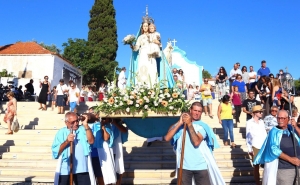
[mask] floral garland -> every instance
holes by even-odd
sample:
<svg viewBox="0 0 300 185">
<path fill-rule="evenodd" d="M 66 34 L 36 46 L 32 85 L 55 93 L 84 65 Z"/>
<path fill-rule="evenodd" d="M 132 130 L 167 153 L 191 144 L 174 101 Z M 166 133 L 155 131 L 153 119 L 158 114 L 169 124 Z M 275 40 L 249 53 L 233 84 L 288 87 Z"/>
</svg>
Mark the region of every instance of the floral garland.
<svg viewBox="0 0 300 185">
<path fill-rule="evenodd" d="M 174 115 L 188 110 L 189 106 L 189 101 L 185 101 L 185 96 L 177 87 L 171 88 L 167 88 L 161 89 L 159 85 L 152 88 L 145 86 L 138 86 L 128 87 L 125 89 L 121 90 L 112 83 L 108 88 L 106 96 L 101 104 L 97 107 L 97 111 L 102 113 L 106 115 L 121 114 L 133 115 L 141 113 L 143 114 L 142 117 L 144 118 L 148 116 L 148 112 L 151 111 L 157 114 L 163 114 L 168 115 L 172 114 Z"/>
</svg>

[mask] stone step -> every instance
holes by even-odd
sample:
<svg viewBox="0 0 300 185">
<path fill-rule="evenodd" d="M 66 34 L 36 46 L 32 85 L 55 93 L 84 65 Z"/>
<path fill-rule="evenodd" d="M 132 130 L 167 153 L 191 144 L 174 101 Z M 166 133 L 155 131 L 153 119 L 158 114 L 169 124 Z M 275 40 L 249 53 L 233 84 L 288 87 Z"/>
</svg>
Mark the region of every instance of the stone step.
<svg viewBox="0 0 300 185">
<path fill-rule="evenodd" d="M 175 161 L 175 153 L 171 150 L 167 151 L 169 152 L 163 153 L 136 153 L 138 152 L 132 153 L 128 153 L 124 152 L 124 160 L 133 161 L 133 160 L 138 161 L 162 161 L 166 159 L 171 159 Z M 43 160 L 48 160 L 52 159 L 52 153 L 50 152 L 34 152 L 34 154 L 31 150 L 31 152 L 8 152 L 2 153 L 2 159 L 20 159 Z M 220 159 L 248 159 L 250 158 L 249 154 L 245 151 L 236 151 L 234 150 L 230 152 L 226 151 L 215 151 L 214 153 L 214 157 L 217 161 Z"/>
<path fill-rule="evenodd" d="M 56 168 L 42 167 L 44 168 L 26 167 L 6 167 L 1 170 L 1 175 L 7 176 L 11 176 L 17 174 L 21 176 L 42 176 L 52 178 L 54 177 L 55 169 Z M 124 178 L 161 178 L 166 179 L 173 178 L 169 176 L 173 173 L 175 169 L 174 170 L 164 169 L 127 169 L 123 175 Z M 235 167 L 231 168 L 227 167 L 225 168 L 221 167 L 220 170 L 223 178 L 229 177 L 244 176 L 252 176 L 253 174 L 253 168 L 251 167 Z"/>
<path fill-rule="evenodd" d="M 10 185 L 15 184 L 14 182 L 26 182 L 30 183 L 33 182 L 33 183 L 37 182 L 44 183 L 43 185 L 53 185 L 53 178 L 49 177 L 41 177 L 43 176 L 36 177 L 20 176 L 22 175 L 14 176 L 0 175 L 1 182 L 6 183 L 4 184 L 9 185 L 11 184 L 8 182 L 10 182 L 14 183 Z M 142 185 L 142 184 L 157 185 L 157 184 L 164 185 L 173 185 L 177 184 L 177 179 L 175 178 L 169 178 L 165 179 L 159 178 L 122 178 L 122 184 L 127 185 L 137 184 Z M 229 177 L 224 178 L 224 181 L 229 185 L 254 185 L 254 180 L 252 176 L 236 176 L 238 177 L 227 178 Z M 235 182 L 241 182 L 237 184 Z"/>
<path fill-rule="evenodd" d="M 148 161 L 136 159 L 132 160 L 128 159 L 125 157 L 124 161 L 125 167 L 125 169 L 176 169 L 176 164 L 175 166 L 176 161 L 174 157 L 172 159 L 154 160 L 150 160 Z M 57 162 L 58 161 L 54 159 L 42 160 L 37 160 L 31 161 L 33 160 L 17 159 L 3 159 L 1 160 L 0 161 L 0 167 L 30 167 L 41 168 L 46 166 L 55 169 Z M 241 159 L 225 160 L 221 160 L 221 159 L 217 161 L 218 168 L 219 167 L 250 167 L 251 163 L 249 159 Z"/>
<path fill-rule="evenodd" d="M 37 139 L 41 140 L 44 140 L 53 141 L 55 134 L 42 134 L 42 132 L 37 132 L 35 131 L 31 136 L 30 138 L 33 139 L 33 137 L 40 137 Z M 8 137 L 11 139 L 16 140 L 25 140 L 29 138 L 29 136 L 28 134 L 24 135 L 17 133 L 16 133 Z M 129 133 L 128 140 L 131 141 L 146 141 L 146 138 L 140 137 Z M 239 133 L 234 133 L 234 139 L 237 140 L 241 140 L 246 138 L 245 134 Z M 218 139 L 222 139 L 224 138 L 224 134 L 223 133 L 221 134 L 217 134 L 216 137 Z M 3 140 L 8 138 L 7 135 L 3 134 L 4 135 L 0 135 L 0 140 Z"/>
<path fill-rule="evenodd" d="M 52 145 L 53 140 L 51 138 L 49 139 L 42 138 L 42 137 L 37 139 L 35 138 L 30 138 L 22 140 L 14 140 L 13 136 L 9 135 L 8 135 L 6 139 L 0 139 L 0 145 L 5 146 L 37 146 L 35 147 L 46 146 L 51 147 Z M 132 141 L 130 141 L 123 144 L 124 147 L 146 147 L 148 143 L 146 141 L 134 140 Z M 151 146 L 160 146 L 171 147 L 170 143 L 168 142 L 153 142 Z M 245 139 L 240 138 L 242 139 L 237 138 L 236 140 L 235 138 L 235 144 L 238 145 L 238 149 L 241 146 L 245 145 Z M 217 140 L 220 146 L 224 145 L 223 144 L 223 141 L 220 139 Z"/>
</svg>

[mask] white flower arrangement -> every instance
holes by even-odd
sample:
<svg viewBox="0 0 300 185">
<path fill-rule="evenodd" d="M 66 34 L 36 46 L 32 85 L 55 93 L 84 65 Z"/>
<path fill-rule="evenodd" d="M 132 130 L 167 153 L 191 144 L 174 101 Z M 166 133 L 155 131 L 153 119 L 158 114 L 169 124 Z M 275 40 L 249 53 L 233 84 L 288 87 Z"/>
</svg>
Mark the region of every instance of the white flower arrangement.
<svg viewBox="0 0 300 185">
<path fill-rule="evenodd" d="M 123 44 L 126 45 L 131 45 L 136 41 L 136 37 L 133 35 L 127 35 L 123 40 Z"/>
<path fill-rule="evenodd" d="M 97 110 L 106 115 L 117 114 L 122 114 L 133 115 L 142 112 L 144 117 L 148 117 L 148 110 L 158 114 L 177 114 L 181 112 L 187 111 L 189 107 L 189 102 L 184 100 L 184 96 L 181 92 L 176 90 L 176 88 L 167 88 L 161 89 L 159 84 L 155 85 L 152 89 L 146 86 L 139 86 L 129 87 L 124 90 L 120 91 L 120 89 L 116 87 L 112 84 L 106 98 L 104 100 L 98 107 Z"/>
</svg>

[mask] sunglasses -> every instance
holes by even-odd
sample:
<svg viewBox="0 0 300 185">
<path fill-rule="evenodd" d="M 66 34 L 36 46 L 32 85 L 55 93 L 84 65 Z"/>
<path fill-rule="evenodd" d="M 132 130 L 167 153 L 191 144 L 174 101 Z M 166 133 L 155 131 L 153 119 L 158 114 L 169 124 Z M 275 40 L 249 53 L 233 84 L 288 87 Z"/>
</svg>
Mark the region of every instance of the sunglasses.
<svg viewBox="0 0 300 185">
<path fill-rule="evenodd" d="M 271 112 L 278 112 L 278 110 L 271 110 Z"/>
<path fill-rule="evenodd" d="M 286 117 L 277 117 L 278 120 L 285 120 L 289 118 Z"/>
<path fill-rule="evenodd" d="M 258 113 L 262 114 L 264 112 L 262 111 L 258 111 L 253 113 Z"/>
<path fill-rule="evenodd" d="M 204 82 L 208 82 L 206 79 Z"/>
<path fill-rule="evenodd" d="M 77 120 L 79 119 L 75 120 L 71 122 L 68 122 L 72 125 L 75 124 L 77 122 L 78 124 L 79 120 Z"/>
</svg>

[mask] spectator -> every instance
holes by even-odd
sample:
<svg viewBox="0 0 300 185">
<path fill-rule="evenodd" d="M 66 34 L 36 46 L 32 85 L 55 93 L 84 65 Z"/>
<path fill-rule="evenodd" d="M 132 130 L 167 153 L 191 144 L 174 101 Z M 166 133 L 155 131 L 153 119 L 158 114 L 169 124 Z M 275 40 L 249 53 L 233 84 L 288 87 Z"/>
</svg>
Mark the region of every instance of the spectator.
<svg viewBox="0 0 300 185">
<path fill-rule="evenodd" d="M 178 75 L 173 75 L 173 78 L 176 85 L 178 89 L 182 90 L 182 85 L 183 85 L 182 81 L 178 80 Z"/>
<path fill-rule="evenodd" d="M 44 112 L 45 111 L 47 110 L 46 103 L 48 96 L 49 93 L 50 95 L 50 82 L 48 80 L 48 76 L 45 76 L 43 82 L 40 81 L 40 86 L 41 90 L 38 98 L 38 101 L 40 105 L 39 111 L 41 108 Z"/>
<path fill-rule="evenodd" d="M 188 98 L 187 99 L 189 100 L 193 100 L 194 98 L 195 91 L 192 85 L 190 84 L 189 84 L 188 88 L 187 92 L 188 90 L 187 94 Z"/>
<path fill-rule="evenodd" d="M 182 69 L 179 69 L 178 72 L 178 80 L 183 81 L 181 82 L 185 82 L 185 80 L 184 73 Z"/>
<path fill-rule="evenodd" d="M 77 112 L 76 107 L 78 104 L 79 106 L 80 94 L 80 90 L 76 87 L 77 86 L 73 83 L 70 84 L 71 89 L 69 89 L 69 93 L 68 100 L 70 108 L 71 113 L 72 112 L 76 112 L 75 113 Z"/>
<path fill-rule="evenodd" d="M 7 109 L 6 113 L 3 120 L 4 120 L 4 122 L 8 124 L 8 131 L 4 134 L 8 135 L 12 135 L 13 133 L 12 129 L 11 131 L 11 126 L 15 116 L 17 115 L 17 101 L 14 96 L 15 96 L 13 92 L 11 91 L 10 90 L 7 94 L 7 97 L 9 101 L 6 103 Z"/>
<path fill-rule="evenodd" d="M 272 105 L 272 96 L 271 98 L 272 92 L 272 88 L 273 90 L 272 84 L 269 77 L 264 77 L 262 78 L 263 84 L 260 95 L 261 103 L 262 104 L 264 104 L 264 106 L 263 106 L 265 109 L 263 116 L 264 117 L 269 114 L 270 110 L 270 108 Z"/>
<path fill-rule="evenodd" d="M 57 94 L 56 87 L 55 85 L 51 91 L 51 96 L 52 104 L 51 102 L 52 111 L 53 111 L 56 105 Z"/>
<path fill-rule="evenodd" d="M 267 61 L 263 60 L 261 62 L 261 68 L 258 70 L 257 75 L 259 80 L 261 78 L 259 77 L 265 76 L 269 76 L 270 72 L 271 73 L 269 68 L 267 67 L 266 66 L 266 62 Z"/>
<path fill-rule="evenodd" d="M 250 87 L 248 88 L 253 89 L 255 88 L 255 85 L 257 73 L 254 71 L 253 66 L 250 66 L 249 79 L 249 85 Z"/>
<path fill-rule="evenodd" d="M 234 64 L 234 68 L 230 71 L 230 75 L 229 79 L 230 85 L 229 89 L 231 94 L 232 90 L 232 84 L 236 79 L 237 75 L 239 74 L 241 75 L 242 73 L 240 69 L 239 70 L 239 66 L 238 64 Z"/>
<path fill-rule="evenodd" d="M 235 110 L 235 114 L 236 124 L 240 123 L 240 119 L 239 119 L 240 117 L 242 105 L 242 99 L 241 95 L 238 91 L 238 87 L 237 86 L 233 86 L 234 88 L 234 90 L 231 95 L 232 102 L 234 106 Z"/>
<path fill-rule="evenodd" d="M 201 95 L 200 90 L 198 85 L 197 84 L 195 91 L 195 100 L 200 100 Z"/>
<path fill-rule="evenodd" d="M 292 95 L 291 94 L 289 99 L 289 95 L 287 91 L 283 90 L 281 97 L 280 104 L 280 109 L 282 110 L 286 110 L 288 113 L 290 109 L 290 107 L 289 103 L 291 103 L 291 106 L 294 107 L 294 96 Z"/>
<path fill-rule="evenodd" d="M 24 98 L 24 94 L 22 90 L 22 85 L 20 85 L 17 91 L 18 91 L 19 96 L 23 97 L 21 98 L 23 99 Z"/>
<path fill-rule="evenodd" d="M 176 68 L 173 68 L 172 70 L 173 76 L 176 75 L 177 75 L 178 78 L 178 72 Z"/>
<path fill-rule="evenodd" d="M 252 161 L 254 161 L 254 160 L 262 146 L 267 136 L 267 134 L 265 128 L 264 122 L 261 120 L 263 111 L 262 107 L 259 105 L 257 105 L 252 107 L 252 119 L 248 120 L 246 124 L 246 143 L 248 148 L 248 152 L 252 157 Z M 255 164 L 257 165 L 254 165 L 254 177 L 256 185 L 260 185 L 259 165 Z"/>
<path fill-rule="evenodd" d="M 280 80 L 284 72 L 282 68 L 281 70 L 280 68 L 279 73 L 276 74 L 278 75 L 276 75 L 279 80 Z"/>
<path fill-rule="evenodd" d="M 87 92 L 85 90 L 85 86 L 83 85 L 80 92 L 80 102 L 84 102 L 85 100 L 85 96 L 86 98 Z"/>
<path fill-rule="evenodd" d="M 69 91 L 67 86 L 68 85 L 64 84 L 64 80 L 60 78 L 59 83 L 57 86 L 56 93 L 57 94 L 56 99 L 56 104 L 58 108 L 58 114 L 64 114 L 64 106 L 66 106 L 66 103 L 67 99 L 65 99 L 65 93 L 67 96 L 67 92 Z"/>
<path fill-rule="evenodd" d="M 212 119 L 213 118 L 212 109 L 212 97 L 211 93 L 213 89 L 212 90 L 212 86 L 208 83 L 208 79 L 206 77 L 204 80 L 204 84 L 202 84 L 200 89 L 202 96 L 203 104 L 205 112 L 206 117 L 208 114 L 207 105 L 209 108 L 209 115 Z"/>
<path fill-rule="evenodd" d="M 240 92 L 242 100 L 242 102 L 246 99 L 247 95 L 246 97 L 247 92 L 247 88 L 245 83 L 242 79 L 242 75 L 238 74 L 235 81 L 232 84 L 232 90 L 231 90 L 233 93 L 234 89 L 233 91 L 233 86 L 237 86 L 238 88 L 238 92 Z"/>
<path fill-rule="evenodd" d="M 88 88 L 88 95 L 87 93 L 88 97 L 88 101 L 93 101 L 93 99 L 95 94 L 90 86 Z"/>
<path fill-rule="evenodd" d="M 102 101 L 104 97 L 105 91 L 106 88 L 104 83 L 100 83 L 102 84 L 100 85 L 98 93 L 99 93 L 99 98 L 98 96 L 100 102 L 101 101 Z"/>
<path fill-rule="evenodd" d="M 265 130 L 268 132 L 274 127 L 278 125 L 277 123 L 277 119 L 278 107 L 276 106 L 272 106 L 270 110 L 271 110 L 270 114 L 264 118 Z"/>
<path fill-rule="evenodd" d="M 226 93 L 226 81 L 228 78 L 227 73 L 224 67 L 222 66 L 221 66 L 218 73 L 216 77 L 216 81 L 218 85 L 219 89 L 219 93 L 220 91 L 219 96 L 220 94 L 219 99 L 220 101 L 222 98 Z"/>
<path fill-rule="evenodd" d="M 272 84 L 273 84 L 274 76 L 271 72 L 269 75 L 269 77 Z"/>
<path fill-rule="evenodd" d="M 255 91 L 256 95 L 255 95 L 257 100 L 260 101 L 261 101 L 260 97 L 262 93 L 263 93 L 265 92 L 260 90 L 264 89 L 263 84 L 264 86 L 264 82 L 263 79 L 267 76 L 262 76 L 257 82 L 255 85 Z"/>
<path fill-rule="evenodd" d="M 247 68 L 248 67 L 244 66 L 242 68 L 242 79 L 246 85 L 248 91 L 250 89 L 249 84 L 249 73 L 247 72 Z"/>
<path fill-rule="evenodd" d="M 242 106 L 243 112 L 247 114 L 246 119 L 246 121 L 250 120 L 252 117 L 252 107 L 257 106 L 255 105 L 260 105 L 260 102 L 254 99 L 256 98 L 254 96 L 255 94 L 253 90 L 249 90 L 248 93 L 248 98 L 244 101 Z"/>
<path fill-rule="evenodd" d="M 299 117 L 299 113 L 297 107 L 294 106 L 292 109 L 292 119 L 295 119 L 293 120 L 297 121 Z"/>
<path fill-rule="evenodd" d="M 34 95 L 34 91 L 33 82 L 34 82 L 32 78 L 30 81 L 30 82 L 25 85 L 26 89 L 26 92 L 30 92 L 31 95 Z"/>
<path fill-rule="evenodd" d="M 273 85 L 272 96 L 271 95 L 272 99 L 272 105 L 275 106 L 279 107 L 281 97 L 282 91 L 281 85 L 278 79 L 274 79 L 273 81 Z"/>
<path fill-rule="evenodd" d="M 218 116 L 219 122 L 222 126 L 223 127 L 224 135 L 223 142 L 226 147 L 228 144 L 228 131 L 230 136 L 231 146 L 233 148 L 235 148 L 234 138 L 233 131 L 233 116 L 232 116 L 234 112 L 232 109 L 232 105 L 228 102 L 230 102 L 230 98 L 228 95 L 224 95 L 222 99 L 222 101 L 218 107 Z"/>
</svg>

